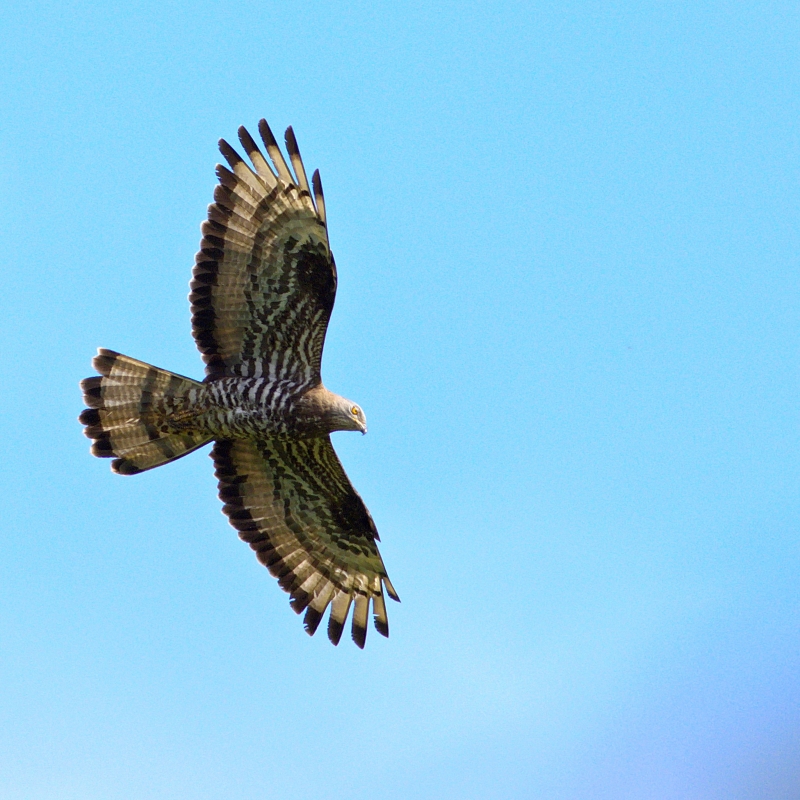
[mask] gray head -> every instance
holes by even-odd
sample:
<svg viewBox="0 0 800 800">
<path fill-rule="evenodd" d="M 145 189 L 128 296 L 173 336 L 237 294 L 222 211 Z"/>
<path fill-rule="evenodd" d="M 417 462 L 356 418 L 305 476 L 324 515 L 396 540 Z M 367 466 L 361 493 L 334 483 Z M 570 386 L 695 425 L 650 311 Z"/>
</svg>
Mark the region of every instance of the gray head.
<svg viewBox="0 0 800 800">
<path fill-rule="evenodd" d="M 362 409 L 356 404 L 340 396 L 336 396 L 336 400 L 330 409 L 328 418 L 332 425 L 332 430 L 354 430 L 366 435 L 367 429 L 366 418 Z"/>
<path fill-rule="evenodd" d="M 321 384 L 309 390 L 300 400 L 295 410 L 296 415 L 295 423 L 299 431 L 316 435 L 341 430 L 353 430 L 367 433 L 366 417 L 362 409 L 355 403 L 329 391 Z"/>
</svg>

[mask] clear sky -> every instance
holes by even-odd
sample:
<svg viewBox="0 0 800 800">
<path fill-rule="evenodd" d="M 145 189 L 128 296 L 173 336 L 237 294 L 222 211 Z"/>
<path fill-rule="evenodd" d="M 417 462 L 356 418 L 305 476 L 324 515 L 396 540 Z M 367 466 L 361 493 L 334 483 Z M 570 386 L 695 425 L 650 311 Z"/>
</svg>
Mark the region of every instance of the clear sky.
<svg viewBox="0 0 800 800">
<path fill-rule="evenodd" d="M 2 228 L 3 347 L 2 478 L 6 496 L 0 551 L 0 784 L 8 800 L 253 800 L 265 798 L 639 800 L 796 800 L 800 795 L 800 520 L 798 412 L 800 14 L 795 3 L 481 2 L 23 2 L 2 10 L 0 149 L 5 218 Z M 292 123 L 308 168 L 322 170 L 340 286 L 322 366 L 326 384 L 365 407 L 370 435 L 336 434 L 334 444 L 381 531 L 383 556 L 403 602 L 389 605 L 391 639 L 369 633 L 366 650 L 306 636 L 285 595 L 222 517 L 207 449 L 147 474 L 123 479 L 91 455 L 76 418 L 82 407 L 78 385 L 99 345 L 199 378 L 203 367 L 190 335 L 186 285 L 215 181 L 216 141 L 265 116 L 277 132 Z"/>
</svg>

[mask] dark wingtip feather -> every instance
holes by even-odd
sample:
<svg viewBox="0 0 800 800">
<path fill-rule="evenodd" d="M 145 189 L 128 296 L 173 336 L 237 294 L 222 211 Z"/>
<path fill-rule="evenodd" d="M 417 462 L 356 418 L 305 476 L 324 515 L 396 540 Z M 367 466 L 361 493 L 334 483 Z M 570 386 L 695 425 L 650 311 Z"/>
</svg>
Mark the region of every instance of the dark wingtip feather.
<svg viewBox="0 0 800 800">
<path fill-rule="evenodd" d="M 352 638 L 355 643 L 360 649 L 364 649 L 365 645 L 366 637 L 366 627 L 357 626 L 353 623 L 352 630 Z"/>
<path fill-rule="evenodd" d="M 230 188 L 218 183 L 214 189 L 214 199 L 217 207 L 223 210 L 223 213 L 227 213 L 229 215 L 236 202 L 233 194 Z M 219 165 L 221 169 L 225 169 Z"/>
<path fill-rule="evenodd" d="M 218 143 L 219 150 L 232 169 L 235 169 L 236 165 L 242 162 L 243 160 L 231 145 L 224 139 L 220 139 Z"/>
<path fill-rule="evenodd" d="M 317 629 L 324 614 L 311 607 L 307 607 L 304 619 L 304 627 L 307 633 L 311 636 L 313 636 Z"/>
<path fill-rule="evenodd" d="M 291 594 L 293 593 L 299 584 L 299 579 L 290 566 L 284 563 L 280 563 L 280 569 L 273 573 L 278 580 L 279 584 L 283 590 Z"/>
<path fill-rule="evenodd" d="M 100 401 L 100 394 L 102 377 L 94 376 L 81 380 L 80 387 L 83 393 L 88 406 L 95 408 L 100 407 L 93 401 Z"/>
<path fill-rule="evenodd" d="M 344 626 L 343 622 L 338 622 L 331 617 L 330 616 L 328 626 L 328 635 L 329 639 L 335 646 L 339 644 L 342 634 Z"/>
<path fill-rule="evenodd" d="M 118 354 L 112 351 L 104 350 L 98 350 L 98 355 L 93 358 L 92 363 L 93 368 L 103 376 L 109 376 L 117 358 Z"/>
<path fill-rule="evenodd" d="M 262 118 L 258 124 L 258 129 L 270 157 L 275 167 L 278 174 L 286 183 L 293 184 L 294 180 L 281 151 L 270 128 L 265 119 Z"/>
<path fill-rule="evenodd" d="M 255 142 L 252 137 L 244 126 L 240 126 L 238 129 L 238 136 L 240 141 L 246 152 L 250 153 L 254 151 L 260 152 Z"/>
<path fill-rule="evenodd" d="M 360 649 L 364 648 L 366 639 L 369 614 L 370 597 L 358 593 L 355 597 L 355 606 L 352 617 L 351 634 L 353 640 Z"/>
<path fill-rule="evenodd" d="M 313 194 L 319 218 L 325 226 L 327 225 L 324 195 L 319 171 L 318 169 L 313 172 L 312 179 Z"/>
<path fill-rule="evenodd" d="M 115 473 L 122 475 L 130 475 L 137 474 L 143 471 L 133 463 L 123 458 L 113 461 L 111 467 Z"/>
<path fill-rule="evenodd" d="M 386 612 L 385 602 L 383 594 L 373 595 L 373 619 L 376 630 L 382 635 L 388 638 L 389 634 L 388 618 Z"/>
<path fill-rule="evenodd" d="M 238 130 L 239 139 L 246 152 L 250 158 L 257 173 L 268 185 L 272 186 L 275 182 L 275 175 L 267 162 L 253 138 L 244 126 L 240 126 Z"/>
<path fill-rule="evenodd" d="M 235 174 L 222 164 L 215 164 L 215 173 L 220 183 L 228 188 L 234 188 L 236 185 L 236 179 Z"/>
<path fill-rule="evenodd" d="M 399 597 L 387 575 L 382 578 L 382 579 L 387 592 L 392 599 L 398 602 L 401 602 Z"/>
<path fill-rule="evenodd" d="M 290 607 L 298 614 L 302 613 L 305 610 L 312 598 L 307 592 L 298 589 L 294 591 L 290 600 Z"/>
<path fill-rule="evenodd" d="M 259 133 L 267 146 L 272 145 L 277 146 L 277 142 L 265 118 L 262 118 L 258 124 Z"/>
<path fill-rule="evenodd" d="M 286 129 L 285 136 L 285 140 L 288 153 L 296 175 L 296 184 L 302 189 L 309 192 L 310 188 L 308 182 L 304 166 L 295 135 L 291 126 Z"/>
<path fill-rule="evenodd" d="M 88 426 L 94 426 L 99 425 L 101 421 L 100 419 L 99 410 L 92 408 L 87 408 L 82 411 L 77 420 L 83 425 Z"/>
<path fill-rule="evenodd" d="M 288 151 L 290 155 L 299 154 L 299 151 L 295 135 L 292 126 L 288 126 L 285 132 L 285 141 Z"/>
<path fill-rule="evenodd" d="M 90 449 L 92 455 L 101 458 L 111 458 L 116 455 L 113 450 L 109 439 L 107 435 L 104 435 L 93 443 Z"/>
</svg>

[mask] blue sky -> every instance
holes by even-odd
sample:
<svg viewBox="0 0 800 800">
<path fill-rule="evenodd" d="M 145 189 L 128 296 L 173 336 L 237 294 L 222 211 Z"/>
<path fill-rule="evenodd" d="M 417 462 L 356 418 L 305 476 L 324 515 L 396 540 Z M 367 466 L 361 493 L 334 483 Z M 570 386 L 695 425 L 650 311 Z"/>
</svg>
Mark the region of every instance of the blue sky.
<svg viewBox="0 0 800 800">
<path fill-rule="evenodd" d="M 798 409 L 800 16 L 791 3 L 251 3 L 74 3 L 20 3 L 3 11 L 0 159 L 6 200 L 2 247 L 4 295 L 3 479 L 6 492 L 0 567 L 0 782 L 10 800 L 216 800 L 281 797 L 788 800 L 800 797 L 800 519 Z M 199 378 L 203 369 L 189 332 L 187 283 L 218 160 L 216 141 L 265 116 L 277 132 L 292 123 L 308 169 L 321 169 L 340 286 L 322 365 L 326 384 L 365 407 L 370 435 L 336 434 L 334 444 L 381 530 L 383 559 L 404 602 L 389 606 L 391 639 L 369 633 L 366 650 L 305 635 L 284 594 L 223 519 L 206 450 L 154 472 L 122 479 L 91 455 L 76 419 L 81 407 L 78 385 L 99 345 Z"/>
</svg>

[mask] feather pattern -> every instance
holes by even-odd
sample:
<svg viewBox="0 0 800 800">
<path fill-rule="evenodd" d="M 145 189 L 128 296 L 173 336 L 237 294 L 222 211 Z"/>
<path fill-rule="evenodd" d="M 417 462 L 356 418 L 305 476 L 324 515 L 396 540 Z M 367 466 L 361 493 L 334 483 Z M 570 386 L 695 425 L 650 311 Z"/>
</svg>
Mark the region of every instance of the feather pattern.
<svg viewBox="0 0 800 800">
<path fill-rule="evenodd" d="M 369 512 L 347 477 L 327 435 L 334 430 L 366 430 L 366 418 L 358 406 L 328 391 L 321 383 L 322 350 L 337 288 L 336 267 L 328 244 L 325 202 L 318 170 L 309 182 L 293 130 L 287 129 L 285 139 L 293 175 L 265 119 L 258 125 L 266 156 L 243 126 L 238 133 L 249 163 L 224 139 L 218 145 L 227 166 L 217 165 L 218 184 L 201 229 L 202 237 L 190 284 L 193 336 L 206 364 L 206 379 L 201 383 L 108 350 L 100 350 L 93 363 L 98 374 L 81 382 L 86 407 L 79 417 L 96 457 L 113 457 L 112 470 L 131 475 L 174 460 L 213 440 L 212 451 L 224 514 L 289 596 L 292 610 L 303 614 L 304 629 L 313 636 L 329 607 L 328 636 L 337 645 L 352 607 L 351 637 L 360 649 L 365 645 L 371 603 L 377 632 L 389 636 L 385 594 L 399 601 L 377 548 L 378 532 Z"/>
<path fill-rule="evenodd" d="M 95 456 L 113 458 L 112 470 L 121 474 L 135 474 L 169 462 L 186 455 L 210 441 L 212 436 L 182 424 L 187 409 L 203 390 L 202 384 L 101 347 L 92 364 L 101 376 L 88 378 L 80 382 L 87 407 L 78 419 L 85 426 L 84 435 L 94 440 L 91 451 Z"/>
<path fill-rule="evenodd" d="M 295 174 L 297 178 L 297 185 L 304 191 L 310 194 L 310 190 L 302 158 L 300 154 L 295 135 L 291 126 L 285 131 L 285 142 Z"/>
<path fill-rule="evenodd" d="M 319 170 L 315 170 L 312 179 L 314 193 L 315 203 L 320 221 L 327 227 L 327 223 L 325 203 L 321 180 Z"/>
<path fill-rule="evenodd" d="M 376 545 L 377 530 L 362 500 L 350 483 L 332 447 L 328 436 L 303 439 L 277 436 L 258 442 L 240 439 L 217 441 L 212 452 L 224 511 L 242 539 L 250 544 L 259 559 L 292 597 L 292 606 L 298 612 L 306 610 L 305 627 L 310 634 L 315 631 L 328 603 L 333 599 L 329 634 L 332 641 L 338 642 L 351 603 L 354 598 L 353 639 L 360 647 L 364 647 L 369 599 L 382 596 L 381 582 L 386 579 L 386 571 Z M 376 624 L 376 630 L 388 635 L 388 626 Z"/>
<path fill-rule="evenodd" d="M 279 176 L 285 184 L 293 184 L 293 178 L 275 138 L 266 120 L 259 120 L 258 129 L 268 153 L 274 164 Z"/>
<path fill-rule="evenodd" d="M 256 169 L 257 174 L 266 184 L 270 189 L 277 185 L 277 181 L 275 175 L 253 139 L 243 125 L 237 130 L 240 141 Z"/>
<path fill-rule="evenodd" d="M 294 135 L 286 132 L 299 183 L 295 182 L 266 122 L 259 129 L 279 175 L 275 176 L 249 133 L 242 127 L 238 134 L 254 166 L 255 172 L 225 140 L 220 140 L 220 150 L 231 169 L 219 166 L 217 171 L 220 183 L 202 229 L 203 238 L 196 258 L 192 284 L 192 332 L 207 365 L 208 378 L 259 375 L 274 352 L 282 352 L 280 377 L 310 386 L 320 381 L 321 358 L 324 340 L 335 297 L 337 280 L 334 261 L 330 252 L 324 220 L 314 206 Z M 202 301 L 195 291 L 200 285 L 206 287 Z"/>
</svg>

